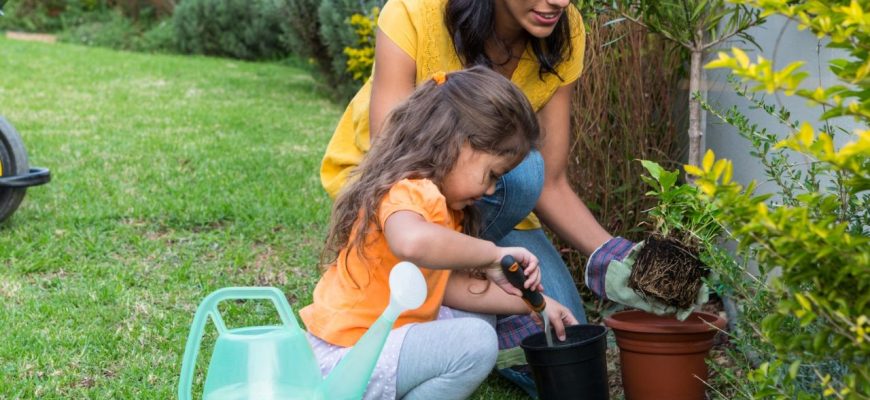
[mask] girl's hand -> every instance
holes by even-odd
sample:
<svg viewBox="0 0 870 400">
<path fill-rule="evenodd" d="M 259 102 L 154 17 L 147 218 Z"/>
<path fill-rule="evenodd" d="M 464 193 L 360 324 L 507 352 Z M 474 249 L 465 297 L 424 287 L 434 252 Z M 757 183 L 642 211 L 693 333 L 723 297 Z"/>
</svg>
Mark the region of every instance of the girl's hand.
<svg viewBox="0 0 870 400">
<path fill-rule="evenodd" d="M 487 278 L 505 291 L 506 293 L 518 296 L 522 296 L 522 292 L 511 284 L 505 276 L 502 270 L 501 263 L 501 259 L 508 255 L 512 256 L 519 265 L 523 268 L 523 272 L 526 278 L 524 285 L 525 288 L 535 291 L 542 291 L 541 276 L 537 258 L 530 252 L 524 248 L 520 247 L 499 247 L 497 253 L 497 257 L 486 269 L 486 274 Z"/>
<path fill-rule="evenodd" d="M 577 319 L 573 315 L 569 309 L 548 296 L 544 296 L 546 303 L 546 313 L 551 325 L 554 330 L 559 341 L 566 341 L 566 333 L 565 328 L 566 326 L 575 325 L 579 323 Z M 532 312 L 531 315 L 533 319 L 537 324 L 542 325 L 543 322 L 540 316 L 537 312 Z"/>
</svg>

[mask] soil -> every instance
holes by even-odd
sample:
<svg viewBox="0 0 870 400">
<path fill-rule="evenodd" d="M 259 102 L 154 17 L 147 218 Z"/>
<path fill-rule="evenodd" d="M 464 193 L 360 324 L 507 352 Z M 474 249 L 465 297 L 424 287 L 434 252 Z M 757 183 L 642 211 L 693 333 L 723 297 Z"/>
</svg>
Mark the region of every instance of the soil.
<svg viewBox="0 0 870 400">
<path fill-rule="evenodd" d="M 702 278 L 707 276 L 709 269 L 699 260 L 697 251 L 671 238 L 651 237 L 646 240 L 644 245 L 639 252 L 627 285 L 641 295 L 681 309 L 689 308 L 693 306 L 703 282 Z"/>
</svg>

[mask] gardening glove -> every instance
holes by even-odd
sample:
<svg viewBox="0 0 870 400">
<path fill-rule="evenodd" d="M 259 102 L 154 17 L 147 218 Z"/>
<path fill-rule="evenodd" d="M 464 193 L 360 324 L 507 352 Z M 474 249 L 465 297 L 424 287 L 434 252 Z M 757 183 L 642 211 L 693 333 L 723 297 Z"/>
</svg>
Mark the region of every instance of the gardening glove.
<svg viewBox="0 0 870 400">
<path fill-rule="evenodd" d="M 643 246 L 643 242 L 635 244 L 621 237 L 615 237 L 603 245 L 594 252 L 587 263 L 585 280 L 588 287 L 597 295 L 603 299 L 608 299 L 630 307 L 638 309 L 658 315 L 668 315 L 673 314 L 681 321 L 686 319 L 691 313 L 694 307 L 682 309 L 666 305 L 656 300 L 643 297 L 627 286 L 633 265 L 638 253 Z M 704 304 L 708 299 L 708 288 L 703 284 L 694 304 Z"/>
</svg>

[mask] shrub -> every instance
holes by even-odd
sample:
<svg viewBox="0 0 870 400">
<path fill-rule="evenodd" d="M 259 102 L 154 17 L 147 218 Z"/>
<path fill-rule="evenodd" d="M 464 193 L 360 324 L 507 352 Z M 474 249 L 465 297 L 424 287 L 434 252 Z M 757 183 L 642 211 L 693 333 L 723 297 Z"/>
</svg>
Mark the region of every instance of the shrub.
<svg viewBox="0 0 870 400">
<path fill-rule="evenodd" d="M 134 20 L 139 20 L 140 18 L 153 19 L 161 19 L 172 15 L 176 2 L 173 0 L 108 0 L 110 6 L 120 9 L 123 15 Z M 88 0 L 93 3 L 102 2 L 101 0 Z"/>
<path fill-rule="evenodd" d="M 764 14 L 778 13 L 798 21 L 799 26 L 829 39 L 827 47 L 841 49 L 847 57 L 830 61 L 830 69 L 840 84 L 808 90 L 800 86 L 807 74 L 800 71 L 802 62 L 795 62 L 776 72 L 771 62 L 760 57 L 754 62 L 738 48 L 723 54 L 707 68 L 727 68 L 744 81 L 758 83 L 751 91 L 784 92 L 825 108 L 821 130 L 806 122 L 791 121 L 789 111 L 760 104 L 761 109 L 778 117 L 790 133 L 783 141 L 758 129 L 733 109 L 719 115 L 750 137 L 772 181 L 779 184 L 780 204 L 769 203 L 770 195 L 754 195 L 755 183 L 744 187 L 731 181 L 732 164 L 727 160 L 716 160 L 710 152 L 700 167 L 686 167 L 706 199 L 724 210 L 719 220 L 727 226 L 742 250 L 752 253 L 763 276 L 777 268 L 780 273 L 765 290 L 772 297 L 766 317 L 752 322 L 769 352 L 757 352 L 759 364 L 747 375 L 753 386 L 746 386 L 736 377 L 734 383 L 744 396 L 783 399 L 815 399 L 819 398 L 862 399 L 870 396 L 870 328 L 868 321 L 870 298 L 870 213 L 870 129 L 870 67 L 866 46 L 870 39 L 866 19 L 870 9 L 856 1 L 807 1 L 796 3 L 781 0 L 741 0 L 746 4 L 762 9 Z M 850 117 L 861 125 L 853 132 L 837 127 L 835 117 Z M 790 161 L 788 151 L 802 155 L 810 163 L 806 166 Z M 837 148 L 834 135 L 848 135 L 847 143 Z M 747 89 L 737 88 L 741 94 L 752 96 Z M 752 298 L 748 306 L 755 308 Z"/>
<path fill-rule="evenodd" d="M 133 22 L 126 18 L 119 12 L 111 12 L 106 14 L 106 18 L 94 21 L 84 22 L 80 24 L 69 28 L 61 33 L 59 37 L 61 41 L 92 46 L 96 46 L 107 47 L 124 50 L 132 50 L 135 46 L 134 42 L 138 39 L 140 34 Z"/>
<path fill-rule="evenodd" d="M 26 0 L 21 2 L 12 2 L 7 9 L 8 15 L 0 20 L 0 29 L 8 29 L 45 32 L 50 31 L 57 32 L 61 41 L 126 50 L 163 51 L 174 51 L 174 32 L 166 21 L 158 18 L 171 13 L 173 1 L 167 0 L 82 0 L 61 2 L 57 1 L 48 1 Z"/>
<path fill-rule="evenodd" d="M 143 32 L 136 48 L 137 51 L 160 52 L 172 52 L 177 51 L 177 44 L 174 27 L 171 21 L 167 19 L 156 23 L 147 30 Z"/>
<path fill-rule="evenodd" d="M 376 7 L 371 10 L 371 15 L 355 14 L 350 18 L 349 24 L 356 29 L 357 41 L 354 46 L 344 48 L 344 54 L 348 57 L 346 71 L 351 73 L 355 81 L 365 82 L 371 74 L 374 61 L 374 55 L 375 35 L 378 17 L 380 9 Z"/>
<path fill-rule="evenodd" d="M 6 3 L 3 9 L 5 16 L 0 19 L 0 30 L 17 30 L 31 32 L 56 32 L 64 29 L 64 22 L 61 16 L 70 8 L 67 2 L 59 0 L 24 0 L 20 1 L 14 1 Z M 78 4 L 77 2 L 69 2 L 74 6 Z"/>
<path fill-rule="evenodd" d="M 312 60 L 320 72 L 328 77 L 331 66 L 331 55 L 322 41 L 320 35 L 320 26 L 318 10 L 321 0 L 285 0 L 285 6 L 281 8 L 282 15 L 280 24 L 281 32 L 281 40 L 291 53 L 299 57 Z"/>
<path fill-rule="evenodd" d="M 338 95 L 343 98 L 350 98 L 361 85 L 354 81 L 351 73 L 347 71 L 348 58 L 345 54 L 345 48 L 355 46 L 359 38 L 354 28 L 350 23 L 350 17 L 356 14 L 363 14 L 374 7 L 382 5 L 383 1 L 379 0 L 323 0 L 318 10 L 318 15 L 320 23 L 320 37 L 331 58 L 329 73 L 336 85 L 335 90 Z"/>
<path fill-rule="evenodd" d="M 250 60 L 280 57 L 286 55 L 286 49 L 280 41 L 279 12 L 280 3 L 270 0 L 185 0 L 174 10 L 173 21 L 179 50 L 186 53 L 231 57 Z"/>
<path fill-rule="evenodd" d="M 155 23 L 144 19 L 136 21 L 124 16 L 120 9 L 114 9 L 99 14 L 101 18 L 88 21 L 83 21 L 62 31 L 58 37 L 61 41 L 85 45 L 107 47 L 122 50 L 159 52 L 171 52 L 176 51 L 174 31 L 170 20 L 163 20 Z"/>
</svg>

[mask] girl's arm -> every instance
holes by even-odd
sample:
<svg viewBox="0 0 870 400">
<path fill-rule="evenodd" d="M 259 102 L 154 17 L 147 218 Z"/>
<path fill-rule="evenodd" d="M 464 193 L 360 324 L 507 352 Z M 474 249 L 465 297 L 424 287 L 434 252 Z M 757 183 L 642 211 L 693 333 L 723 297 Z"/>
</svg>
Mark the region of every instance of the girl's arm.
<svg viewBox="0 0 870 400">
<path fill-rule="evenodd" d="M 462 271 L 451 273 L 447 286 L 442 304 L 448 307 L 466 311 L 478 313 L 507 315 L 528 314 L 531 310 L 521 297 L 509 295 L 501 290 L 491 290 L 495 287 L 488 281 L 475 278 Z"/>
<path fill-rule="evenodd" d="M 485 269 L 488 278 L 508 293 L 520 295 L 520 291 L 512 286 L 501 271 L 500 261 L 504 256 L 511 255 L 524 269 L 526 280 L 524 286 L 536 290 L 541 290 L 537 257 L 522 247 L 499 247 L 491 242 L 466 235 L 427 221 L 421 215 L 411 211 L 399 211 L 390 215 L 384 223 L 384 235 L 391 252 L 398 258 L 432 269 L 463 269 L 480 268 Z"/>
<path fill-rule="evenodd" d="M 535 211 L 542 221 L 560 237 L 588 256 L 597 248 L 611 238 L 610 234 L 600 225 L 582 201 L 570 186 L 566 172 L 569 154 L 571 133 L 570 128 L 570 112 L 571 98 L 576 82 L 559 88 L 551 99 L 538 113 L 539 121 L 543 136 L 541 152 L 545 165 L 545 177 L 543 189 L 536 206 Z"/>
<path fill-rule="evenodd" d="M 378 30 L 376 34 L 375 55 L 375 67 L 373 73 L 369 115 L 370 141 L 376 137 L 388 113 L 399 103 L 409 97 L 415 88 L 416 78 L 416 62 L 385 34 Z"/>
<path fill-rule="evenodd" d="M 390 215 L 384 223 L 384 234 L 391 252 L 399 258 L 433 269 L 500 268 L 500 260 L 507 255 L 513 256 L 525 269 L 527 276 L 530 268 L 537 268 L 538 259 L 524 248 L 514 247 L 498 247 L 492 242 L 466 235 L 427 221 L 419 214 L 412 211 L 399 211 Z"/>
<path fill-rule="evenodd" d="M 501 290 L 497 290 L 487 281 L 476 279 L 463 272 L 455 272 L 450 275 L 442 305 L 461 310 L 480 313 L 505 315 L 526 314 L 531 312 L 529 306 L 519 297 L 510 295 Z M 565 326 L 579 323 L 568 309 L 551 298 L 545 296 L 547 315 L 559 339 L 565 341 Z"/>
</svg>

